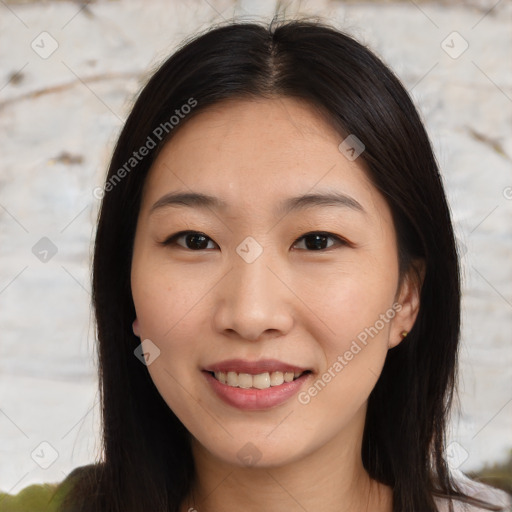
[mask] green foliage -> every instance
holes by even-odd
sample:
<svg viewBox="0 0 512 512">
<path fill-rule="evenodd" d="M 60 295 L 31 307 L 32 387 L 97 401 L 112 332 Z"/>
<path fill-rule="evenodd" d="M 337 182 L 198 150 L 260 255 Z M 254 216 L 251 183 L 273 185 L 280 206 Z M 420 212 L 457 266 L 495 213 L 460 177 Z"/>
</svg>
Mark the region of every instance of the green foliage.
<svg viewBox="0 0 512 512">
<path fill-rule="evenodd" d="M 510 450 L 508 460 L 500 464 L 494 464 L 491 466 L 485 466 L 481 469 L 475 472 L 468 473 L 468 476 L 473 479 L 503 490 L 512 495 L 512 450 Z"/>
</svg>

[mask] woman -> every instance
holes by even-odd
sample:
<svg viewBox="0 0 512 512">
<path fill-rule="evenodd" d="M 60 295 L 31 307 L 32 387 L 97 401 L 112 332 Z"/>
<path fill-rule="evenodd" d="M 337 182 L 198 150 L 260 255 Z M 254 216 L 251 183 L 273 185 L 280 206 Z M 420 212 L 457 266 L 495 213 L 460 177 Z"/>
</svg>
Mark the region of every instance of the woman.
<svg viewBox="0 0 512 512">
<path fill-rule="evenodd" d="M 104 190 L 94 253 L 93 288 L 98 331 L 104 443 L 104 461 L 75 471 L 66 482 L 74 484 L 61 511 L 142 511 L 299 510 L 396 512 L 450 510 L 505 510 L 508 497 L 493 491 L 484 501 L 452 479 L 445 457 L 445 427 L 454 391 L 460 323 L 459 268 L 449 210 L 429 140 L 410 98 L 395 76 L 375 55 L 351 38 L 321 23 L 297 21 L 271 24 L 232 24 L 212 29 L 184 45 L 161 66 L 142 91 L 117 142 Z"/>
</svg>

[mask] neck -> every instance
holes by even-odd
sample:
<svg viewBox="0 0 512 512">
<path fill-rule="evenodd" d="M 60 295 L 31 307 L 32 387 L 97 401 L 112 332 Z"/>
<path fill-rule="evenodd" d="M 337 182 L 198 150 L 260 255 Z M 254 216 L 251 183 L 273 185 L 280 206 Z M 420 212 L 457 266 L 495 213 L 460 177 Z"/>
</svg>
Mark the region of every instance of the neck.
<svg viewBox="0 0 512 512">
<path fill-rule="evenodd" d="M 327 512 L 351 512 L 355 511 L 392 512 L 392 492 L 390 488 L 371 479 L 362 464 L 361 455 L 362 434 L 354 440 L 354 432 L 342 432 L 327 443 L 305 457 L 282 466 L 260 467 L 242 467 L 230 464 L 217 458 L 194 439 L 192 445 L 196 469 L 196 477 L 194 487 L 183 508 L 183 512 L 219 512 L 227 510 L 244 510 L 244 512 L 258 512 L 262 510 L 270 512 L 316 510 Z"/>
</svg>

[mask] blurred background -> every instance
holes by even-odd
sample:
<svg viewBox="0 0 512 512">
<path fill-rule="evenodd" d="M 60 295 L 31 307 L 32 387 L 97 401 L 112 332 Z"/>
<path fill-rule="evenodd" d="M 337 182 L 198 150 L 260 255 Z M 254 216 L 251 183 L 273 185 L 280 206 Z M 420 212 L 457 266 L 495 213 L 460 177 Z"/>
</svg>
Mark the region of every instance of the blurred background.
<svg viewBox="0 0 512 512">
<path fill-rule="evenodd" d="M 61 481 L 73 468 L 93 462 L 101 454 L 94 326 L 90 303 L 90 261 L 99 201 L 93 191 L 102 184 L 113 146 L 136 94 L 150 74 L 184 39 L 216 23 L 236 17 L 248 20 L 270 20 L 278 7 L 290 17 L 303 15 L 322 16 L 369 47 L 395 71 L 413 98 L 426 124 L 441 168 L 455 224 L 464 275 L 463 326 L 459 381 L 460 411 L 453 414 L 448 452 L 451 468 L 484 476 L 512 492 L 512 477 L 505 475 L 512 447 L 512 67 L 512 4 L 511 0 L 423 1 L 377 1 L 361 2 L 328 0 L 277 2 L 273 0 L 178 0 L 0 1 L 0 490 L 14 494 L 31 483 Z"/>
</svg>

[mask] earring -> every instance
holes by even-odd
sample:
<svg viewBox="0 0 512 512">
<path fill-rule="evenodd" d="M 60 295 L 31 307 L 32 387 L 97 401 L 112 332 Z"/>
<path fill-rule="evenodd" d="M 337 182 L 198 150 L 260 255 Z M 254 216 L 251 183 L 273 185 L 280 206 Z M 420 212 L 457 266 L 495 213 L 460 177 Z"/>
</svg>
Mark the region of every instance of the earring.
<svg viewBox="0 0 512 512">
<path fill-rule="evenodd" d="M 408 331 L 405 331 L 405 330 L 401 332 L 402 339 L 403 338 L 404 338 L 408 335 Z"/>
</svg>

